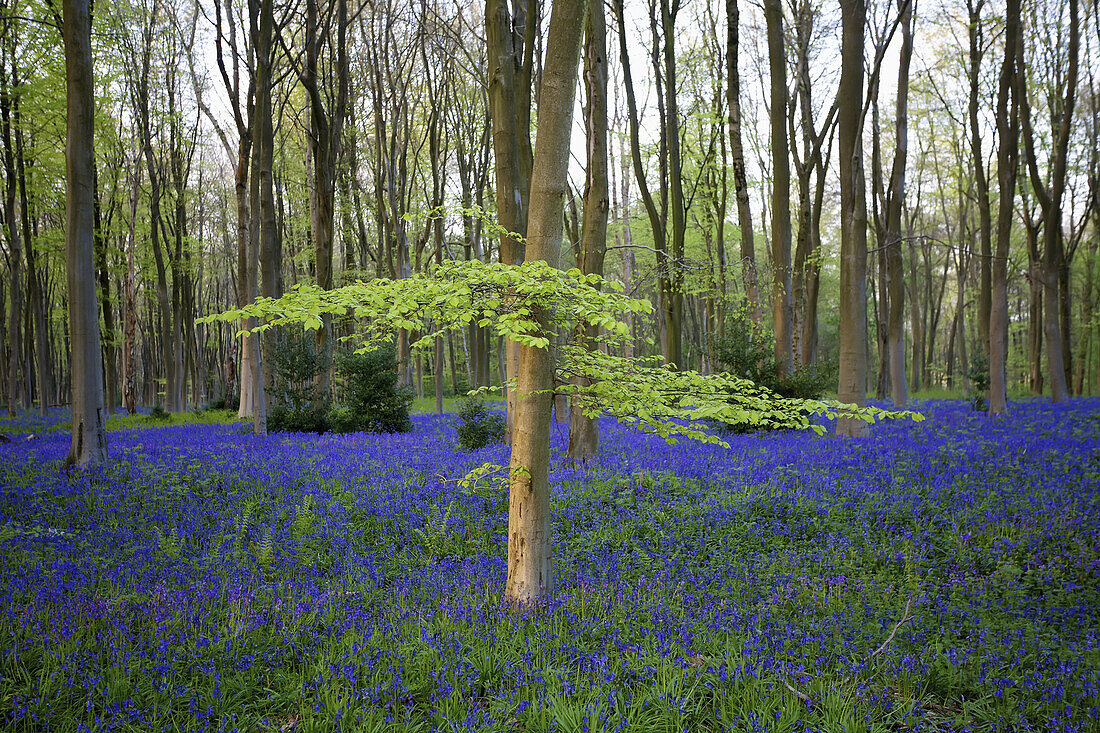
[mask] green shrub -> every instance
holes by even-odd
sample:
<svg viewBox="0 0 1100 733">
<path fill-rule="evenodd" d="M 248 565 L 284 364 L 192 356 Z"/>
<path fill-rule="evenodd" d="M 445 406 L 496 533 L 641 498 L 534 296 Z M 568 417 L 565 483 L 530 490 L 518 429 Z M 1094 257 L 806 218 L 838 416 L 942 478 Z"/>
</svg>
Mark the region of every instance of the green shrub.
<svg viewBox="0 0 1100 733">
<path fill-rule="evenodd" d="M 498 443 L 504 440 L 506 424 L 505 417 L 496 412 L 490 410 L 480 398 L 472 397 L 463 401 L 458 412 L 461 421 L 457 428 L 458 442 L 459 446 L 467 450 L 474 450 L 482 448 L 491 443 Z"/>
<path fill-rule="evenodd" d="M 330 361 L 323 352 L 316 348 L 315 333 L 287 329 L 270 337 L 271 348 L 268 357 L 271 367 L 272 385 L 266 396 L 268 403 L 267 427 L 270 432 L 305 432 L 322 433 L 329 430 L 328 413 L 331 402 L 330 396 L 318 388 L 318 377 L 329 367 Z"/>
<path fill-rule="evenodd" d="M 363 354 L 347 353 L 337 356 L 337 373 L 345 382 L 345 397 L 343 407 L 328 413 L 337 419 L 331 427 L 339 432 L 363 431 L 374 432 L 405 432 L 413 429 L 409 414 L 409 407 L 413 394 L 411 389 L 399 387 L 395 349 L 391 346 L 385 346 Z"/>
<path fill-rule="evenodd" d="M 777 374 L 773 335 L 768 329 L 755 327 L 746 311 L 739 311 L 727 318 L 724 337 L 713 341 L 715 360 L 722 369 L 737 377 L 749 380 L 783 398 L 804 399 L 820 399 L 837 382 L 837 363 L 833 361 L 819 361 L 800 367 L 785 377 L 779 378 Z M 805 427 L 809 414 L 803 410 L 786 420 L 760 425 L 731 425 L 715 422 L 714 427 L 724 432 L 745 433 L 766 430 L 800 429 Z"/>
<path fill-rule="evenodd" d="M 304 410 L 328 400 L 328 394 L 321 394 L 318 385 L 318 378 L 330 365 L 327 355 L 316 347 L 315 333 L 288 329 L 270 337 L 270 355 L 264 355 L 270 362 L 272 384 L 266 396 L 270 404 L 284 406 L 293 411 Z"/>
<path fill-rule="evenodd" d="M 966 375 L 970 382 L 972 393 L 968 400 L 971 407 L 974 411 L 985 411 L 988 407 L 986 396 L 990 386 L 990 378 L 989 361 L 985 354 L 979 351 L 970 360 Z"/>
<path fill-rule="evenodd" d="M 171 413 L 166 411 L 161 404 L 156 404 L 148 415 L 147 417 L 149 421 L 156 422 L 167 422 L 171 420 Z"/>
<path fill-rule="evenodd" d="M 282 404 L 273 405 L 267 415 L 267 425 L 269 432 L 302 432 L 321 433 L 326 432 L 330 429 L 329 418 L 329 404 L 327 400 L 317 405 L 306 405 L 296 408 Z"/>
</svg>

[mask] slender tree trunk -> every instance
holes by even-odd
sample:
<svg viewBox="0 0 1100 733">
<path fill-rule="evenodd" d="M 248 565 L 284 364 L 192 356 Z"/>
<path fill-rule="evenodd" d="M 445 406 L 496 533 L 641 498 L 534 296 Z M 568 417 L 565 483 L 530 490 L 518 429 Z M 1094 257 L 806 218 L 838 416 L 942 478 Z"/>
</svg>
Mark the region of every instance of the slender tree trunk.
<svg viewBox="0 0 1100 733">
<path fill-rule="evenodd" d="M 764 323 L 758 287 L 751 211 L 741 130 L 740 81 L 738 62 L 740 57 L 739 44 L 739 15 L 738 0 L 726 0 L 727 16 L 727 49 L 726 56 L 728 81 L 727 94 L 729 113 L 731 163 L 733 174 L 741 241 L 740 252 L 744 285 L 753 323 L 758 329 Z"/>
<path fill-rule="evenodd" d="M 48 331 L 39 272 L 36 265 L 31 222 L 32 216 L 27 192 L 22 134 L 22 130 L 18 123 L 20 117 L 17 112 L 16 117 L 17 125 L 16 129 L 17 169 L 19 180 L 21 207 L 27 271 L 26 276 L 27 290 L 34 326 L 36 373 L 37 389 L 40 415 L 46 418 L 52 390 L 52 376 L 50 366 L 50 347 L 48 339 Z"/>
<path fill-rule="evenodd" d="M 840 318 L 840 349 L 838 399 L 842 402 L 864 406 L 866 399 L 866 377 L 867 367 L 866 344 L 866 305 L 867 215 L 861 139 L 861 106 L 857 101 L 863 99 L 864 28 L 866 13 L 865 0 L 842 0 L 842 68 L 838 95 L 840 103 L 838 117 L 841 193 Z M 843 436 L 858 436 L 864 433 L 866 424 L 859 420 L 845 419 L 838 422 L 837 434 Z"/>
<path fill-rule="evenodd" d="M 505 599 L 514 605 L 537 602 L 553 592 L 552 531 L 549 496 L 549 427 L 554 379 L 554 367 L 550 351 L 521 345 L 518 350 L 517 397 L 511 444 L 508 544 L 508 567 Z M 562 205 L 566 191 L 572 111 L 586 4 L 584 0 L 558 0 L 552 7 L 548 44 L 540 94 L 540 116 L 533 163 L 525 261 L 543 260 L 556 267 L 560 258 L 562 226 Z M 548 326 L 546 313 L 535 315 L 543 329 Z"/>
<path fill-rule="evenodd" d="M 586 16 L 584 62 L 584 76 L 586 95 L 585 113 L 587 148 L 587 163 L 579 267 L 583 274 L 603 275 L 609 202 L 607 139 L 607 83 L 606 30 L 602 4 L 591 2 Z M 583 414 L 583 399 L 574 394 L 571 402 L 568 456 L 583 459 L 595 454 L 598 447 L 599 435 L 598 421 Z M 588 349 L 596 348 L 597 327 L 589 326 L 582 329 L 581 340 Z M 580 386 L 587 386 L 588 380 L 577 378 L 573 381 Z"/>
<path fill-rule="evenodd" d="M 11 98 L 8 86 L 6 69 L 0 69 L 0 116 L 2 120 L 3 152 L 5 177 L 4 226 L 8 247 L 10 306 L 8 324 L 9 340 L 7 392 L 8 412 L 11 417 L 17 415 L 17 406 L 20 401 L 26 402 L 26 394 L 29 389 L 29 375 L 23 374 L 23 332 L 24 312 L 22 287 L 23 279 L 21 272 L 23 260 L 21 234 L 16 216 L 16 204 L 17 186 L 11 124 Z M 9 55 L 5 46 L 4 56 Z"/>
<path fill-rule="evenodd" d="M 981 46 L 982 36 L 982 25 L 981 12 L 985 0 L 968 0 L 970 57 L 969 80 L 970 87 L 968 115 L 969 119 L 971 151 L 974 168 L 975 188 L 979 217 L 980 254 L 979 261 L 978 332 L 981 351 L 988 357 L 990 352 L 991 282 L 992 247 L 992 224 L 987 173 L 985 169 L 980 130 L 979 107 L 980 100 L 979 81 L 980 67 L 984 53 Z"/>
<path fill-rule="evenodd" d="M 676 17 L 681 0 L 659 0 L 661 7 L 661 23 L 664 37 L 663 42 L 664 80 L 665 100 L 664 135 L 667 147 L 669 204 L 671 217 L 670 257 L 665 306 L 666 360 L 678 369 L 685 368 L 682 338 L 684 306 L 683 276 L 683 264 L 686 230 L 686 207 L 682 182 L 683 178 L 680 142 L 675 49 Z"/>
<path fill-rule="evenodd" d="M 64 0 L 62 30 L 65 51 L 67 99 L 66 128 L 66 262 L 69 318 L 72 341 L 72 439 L 67 464 L 81 466 L 107 460 L 102 358 L 94 267 L 93 217 L 94 197 L 93 184 L 94 84 L 91 39 L 91 9 L 88 0 Z"/>
<path fill-rule="evenodd" d="M 247 279 L 250 290 L 246 294 L 247 302 L 253 301 L 257 294 L 261 252 L 267 257 L 274 256 L 274 239 L 277 235 L 273 194 L 273 156 L 272 73 L 271 64 L 273 45 L 274 23 L 273 0 L 254 0 L 250 5 L 253 33 L 253 45 L 256 63 L 253 126 L 253 160 L 251 166 L 250 199 L 256 204 L 250 209 L 249 248 L 247 267 Z M 254 435 L 267 435 L 267 410 L 265 390 L 264 358 L 259 335 L 254 333 L 249 336 L 251 344 L 251 392 Z M 254 319 L 247 319 L 246 328 L 255 327 Z M 265 282 L 265 287 L 273 286 L 274 282 Z"/>
<path fill-rule="evenodd" d="M 885 257 L 886 261 L 886 291 L 881 295 L 888 300 L 887 331 L 887 348 L 891 391 L 894 404 L 898 409 L 906 407 L 908 399 L 906 378 L 904 323 L 905 290 L 902 251 L 902 217 L 906 186 L 906 169 L 908 142 L 908 120 L 907 113 L 909 66 L 913 48 L 912 11 L 912 0 L 901 0 L 903 16 L 901 20 L 902 44 L 899 60 L 898 85 L 896 104 L 896 128 L 895 153 L 886 203 L 885 219 L 886 227 Z"/>
<path fill-rule="evenodd" d="M 1057 91 L 1061 97 L 1057 126 L 1053 131 L 1054 143 L 1049 165 L 1049 184 L 1039 175 L 1027 93 L 1027 85 L 1022 63 L 1020 72 L 1017 76 L 1017 91 L 1029 173 L 1034 191 L 1043 211 L 1043 250 L 1041 260 L 1041 279 L 1045 308 L 1043 314 L 1043 331 L 1047 346 L 1047 356 L 1052 402 L 1067 402 L 1069 397 L 1060 320 L 1060 293 L 1059 280 L 1064 259 L 1062 232 L 1063 199 L 1066 186 L 1068 147 L 1076 99 L 1079 62 L 1080 28 L 1079 21 L 1079 0 L 1069 0 L 1070 17 L 1067 68 L 1063 87 Z M 1017 58 L 1022 58 L 1022 48 L 1017 48 Z"/>
<path fill-rule="evenodd" d="M 786 129 L 787 121 L 786 55 L 784 43 L 783 13 L 781 0 L 764 0 L 769 55 L 772 173 L 772 194 L 771 198 L 773 287 L 772 298 L 776 369 L 778 378 L 785 378 L 793 369 L 791 253 L 790 186 L 790 154 Z"/>
<path fill-rule="evenodd" d="M 1020 0 L 1008 0 L 1006 11 L 1005 54 L 1001 69 L 998 90 L 996 120 L 999 140 L 998 155 L 999 206 L 998 213 L 996 252 L 991 269 L 991 296 L 988 333 L 989 339 L 989 367 L 990 373 L 989 412 L 994 415 L 1007 413 L 1008 310 L 1007 289 L 1007 272 L 1015 194 L 1019 143 L 1018 126 L 1013 91 L 1016 73 L 1016 50 L 1020 34 Z"/>
<path fill-rule="evenodd" d="M 523 177 L 521 173 L 520 137 L 529 135 L 526 128 L 520 131 L 517 124 L 517 92 L 515 40 L 507 0 L 486 0 L 485 16 L 488 62 L 488 101 L 491 119 L 496 181 L 496 207 L 499 224 L 508 232 L 523 233 L 526 217 Z M 505 264 L 520 264 L 524 258 L 523 243 L 503 232 L 499 244 L 500 261 Z M 516 375 L 518 366 L 518 346 L 509 341 L 506 345 L 505 361 L 508 379 Z M 509 431 L 513 425 L 516 406 L 515 390 L 506 390 L 506 397 Z"/>
<path fill-rule="evenodd" d="M 124 324 L 122 394 L 123 406 L 128 414 L 135 415 L 137 406 L 136 373 L 137 342 L 136 333 L 137 316 L 136 309 L 136 252 L 135 239 L 138 205 L 141 185 L 142 169 L 140 162 L 135 153 L 131 175 L 130 215 L 128 221 L 128 231 L 126 245 L 127 269 L 124 286 L 123 314 Z"/>
</svg>

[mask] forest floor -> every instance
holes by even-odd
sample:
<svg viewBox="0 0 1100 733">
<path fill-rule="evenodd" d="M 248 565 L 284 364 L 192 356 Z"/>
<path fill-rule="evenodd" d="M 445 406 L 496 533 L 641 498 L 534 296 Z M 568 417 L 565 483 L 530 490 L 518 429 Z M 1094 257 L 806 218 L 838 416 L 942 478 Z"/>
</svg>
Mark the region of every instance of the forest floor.
<svg viewBox="0 0 1100 733">
<path fill-rule="evenodd" d="M 730 448 L 662 441 L 604 421 L 601 454 L 585 466 L 562 460 L 567 427 L 555 425 L 552 489 L 558 586 L 551 602 L 516 614 L 502 605 L 507 501 L 494 473 L 465 487 L 459 479 L 485 462 L 507 463 L 504 445 L 471 452 L 455 448 L 455 415 L 417 415 L 411 434 L 253 437 L 237 424 L 113 426 L 108 465 L 83 471 L 61 470 L 70 437 L 33 417 L 0 422 L 13 441 L 0 446 L 0 728 L 13 730 L 686 731 L 1094 731 L 1100 729 L 1100 400 L 1077 400 L 1060 408 L 1041 402 L 1015 403 L 1011 418 L 991 419 L 957 402 L 925 402 L 925 422 L 885 422 L 858 441 L 789 433 L 730 436 Z"/>
</svg>

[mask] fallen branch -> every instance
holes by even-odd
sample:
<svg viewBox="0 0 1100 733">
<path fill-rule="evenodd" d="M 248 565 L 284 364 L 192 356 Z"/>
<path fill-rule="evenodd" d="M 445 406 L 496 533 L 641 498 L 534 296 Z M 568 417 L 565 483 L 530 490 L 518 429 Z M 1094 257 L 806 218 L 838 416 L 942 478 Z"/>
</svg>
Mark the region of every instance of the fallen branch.
<svg viewBox="0 0 1100 733">
<path fill-rule="evenodd" d="M 869 660 L 872 659 L 884 650 L 889 643 L 893 640 L 898 630 L 902 624 L 911 619 L 909 612 L 911 605 L 911 599 L 907 599 L 906 607 L 901 618 L 894 627 L 886 640 L 870 655 Z"/>
<path fill-rule="evenodd" d="M 795 688 L 791 685 L 780 675 L 780 680 L 788 690 L 794 694 L 808 706 L 813 706 L 814 702 L 810 697 Z"/>
</svg>

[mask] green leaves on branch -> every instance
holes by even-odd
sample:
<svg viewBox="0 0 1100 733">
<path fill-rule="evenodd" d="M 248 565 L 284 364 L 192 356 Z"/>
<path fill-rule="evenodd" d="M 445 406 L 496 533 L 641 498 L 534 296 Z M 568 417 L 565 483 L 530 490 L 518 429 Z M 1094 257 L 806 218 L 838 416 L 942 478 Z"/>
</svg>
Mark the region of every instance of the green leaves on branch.
<svg viewBox="0 0 1100 733">
<path fill-rule="evenodd" d="M 659 357 L 624 358 L 599 350 L 600 343 L 615 347 L 628 339 L 627 314 L 652 312 L 650 302 L 624 296 L 621 285 L 575 270 L 562 271 L 538 261 L 515 266 L 473 260 L 444 262 L 431 274 L 417 274 L 401 280 L 377 279 L 326 291 L 314 286 L 299 286 L 279 299 L 262 298 L 246 307 L 207 317 L 199 322 L 257 319 L 256 332 L 275 326 L 299 324 L 308 329 L 321 328 L 323 315 L 354 319 L 361 352 L 371 350 L 402 329 L 415 335 L 414 347 L 430 346 L 438 335 L 473 324 L 491 328 L 503 338 L 534 348 L 548 348 L 557 333 L 574 335 L 582 325 L 599 326 L 598 343 L 570 344 L 560 350 L 559 373 L 566 384 L 558 389 L 577 396 L 582 410 L 591 417 L 605 412 L 673 442 L 679 436 L 724 445 L 706 422 L 825 431 L 813 418 L 854 418 L 871 422 L 887 416 L 923 419 L 916 413 L 894 413 L 832 401 L 784 398 L 749 381 L 725 373 L 712 375 L 669 369 Z"/>
<path fill-rule="evenodd" d="M 256 318 L 260 323 L 254 330 L 261 331 L 274 326 L 297 324 L 309 329 L 321 328 L 325 314 L 359 320 L 358 337 L 363 352 L 389 339 L 401 328 L 419 335 L 413 346 L 428 346 L 436 336 L 472 323 L 493 329 L 500 336 L 534 348 L 548 348 L 552 334 L 542 331 L 535 314 L 548 315 L 551 330 L 566 329 L 579 322 L 602 327 L 610 333 L 625 334 L 624 314 L 651 312 L 650 303 L 624 296 L 618 283 L 605 283 L 596 275 L 584 275 L 578 270 L 561 271 L 539 261 L 516 266 L 476 261 L 450 261 L 441 264 L 431 276 L 419 273 L 399 281 L 381 278 L 326 291 L 311 285 L 299 286 L 279 299 L 262 298 L 246 307 L 203 318 L 199 322 L 228 321 Z M 596 289 L 601 283 L 611 290 Z"/>
<path fill-rule="evenodd" d="M 813 417 L 861 419 L 871 423 L 883 417 L 908 417 L 919 421 L 924 417 L 916 413 L 890 413 L 874 407 L 862 408 L 832 400 L 817 400 L 785 398 L 748 380 L 725 373 L 705 375 L 692 371 L 671 371 L 659 356 L 627 358 L 570 345 L 563 348 L 559 377 L 564 381 L 579 379 L 558 388 L 577 397 L 581 408 L 590 418 L 604 413 L 675 443 L 678 436 L 729 447 L 707 423 L 721 423 L 783 429 L 811 429 L 822 435 L 826 427 L 813 421 Z"/>
</svg>

